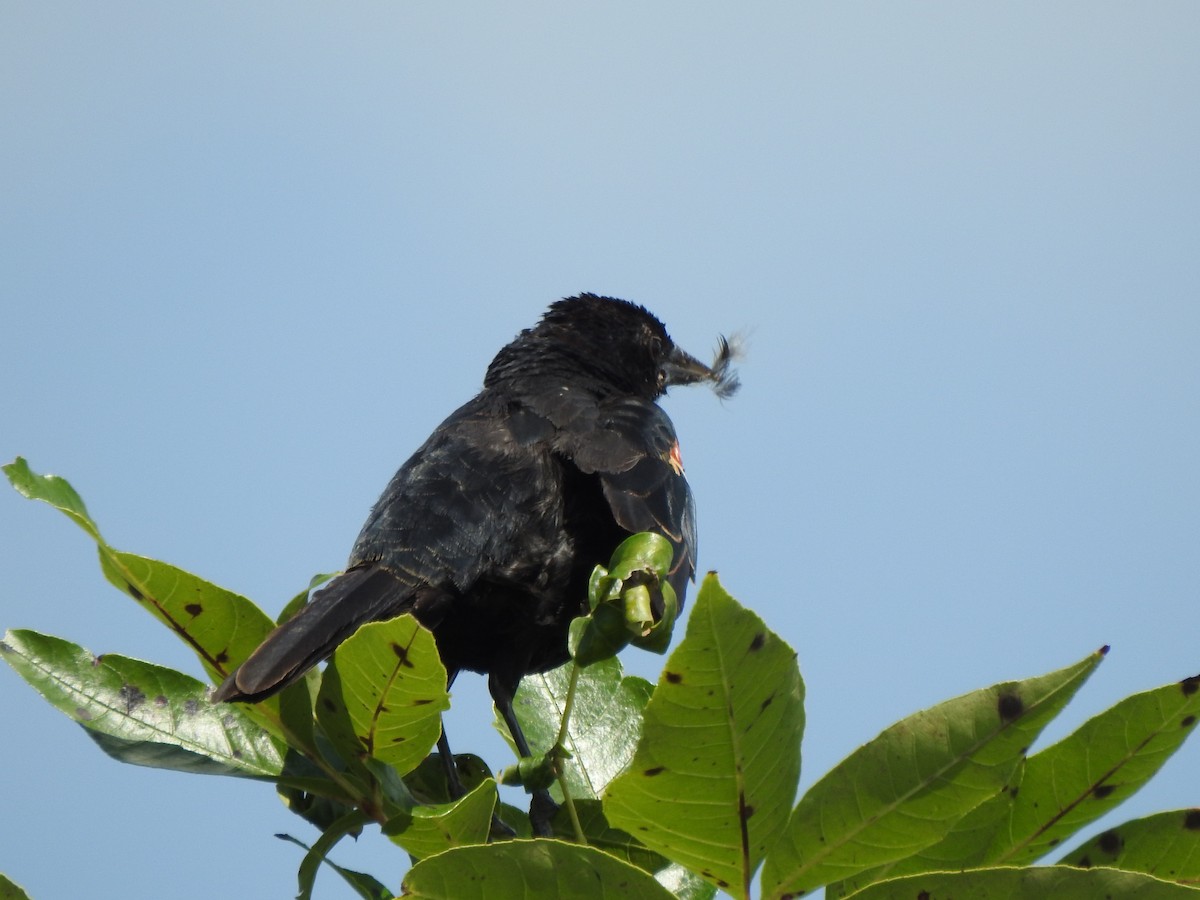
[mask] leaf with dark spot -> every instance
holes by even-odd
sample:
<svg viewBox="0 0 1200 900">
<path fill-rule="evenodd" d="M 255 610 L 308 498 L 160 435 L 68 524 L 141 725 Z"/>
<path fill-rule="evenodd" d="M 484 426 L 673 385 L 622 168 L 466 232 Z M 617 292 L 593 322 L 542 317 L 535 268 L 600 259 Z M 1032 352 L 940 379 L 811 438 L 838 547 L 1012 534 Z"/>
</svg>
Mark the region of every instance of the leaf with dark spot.
<svg viewBox="0 0 1200 900">
<path fill-rule="evenodd" d="M 660 766 L 647 769 L 643 771 L 643 775 L 650 777 L 656 776 L 665 771 L 665 767 Z"/>
<path fill-rule="evenodd" d="M 1018 718 L 1024 712 L 1024 704 L 1021 698 L 1017 695 L 1012 693 L 1002 694 L 998 699 L 997 706 L 1000 717 L 1005 722 L 1010 722 Z"/>
<path fill-rule="evenodd" d="M 202 604 L 198 603 L 189 603 L 184 606 L 185 613 L 186 612 L 194 618 L 202 614 L 204 610 Z"/>
<path fill-rule="evenodd" d="M 408 668 L 412 668 L 413 664 L 409 659 L 408 649 L 402 646 L 397 643 L 393 642 L 391 648 L 396 657 L 399 659 L 402 665 Z"/>
<path fill-rule="evenodd" d="M 1113 785 L 1102 784 L 1096 786 L 1093 790 L 1093 795 L 1098 799 L 1104 799 L 1111 795 L 1115 788 Z"/>
<path fill-rule="evenodd" d="M 1196 693 L 1200 686 L 1200 675 L 1196 675 L 1183 679 L 1180 683 L 1181 688 L 1185 696 L 1190 696 Z"/>
<path fill-rule="evenodd" d="M 993 864 L 990 853 L 1004 854 L 1040 834 L 1047 821 L 1046 796 L 1030 787 L 1026 750 L 1100 663 L 1101 657 L 1094 653 L 1074 665 L 1046 675 L 1017 682 L 1005 682 L 948 701 L 904 719 L 850 756 L 809 790 L 793 812 L 788 831 L 792 843 L 777 842 L 766 861 L 763 874 L 764 895 L 774 895 L 776 883 L 782 890 L 813 887 L 841 878 L 826 894 L 831 897 L 847 896 L 882 880 L 948 869 L 974 868 Z M 915 896 L 917 889 L 932 889 L 914 879 L 911 895 L 898 891 L 892 897 Z M 830 822 L 845 823 L 840 829 L 831 828 Z"/>
<path fill-rule="evenodd" d="M 364 751 L 404 775 L 416 768 L 432 748 L 441 731 L 440 712 L 449 706 L 445 672 L 430 632 L 420 626 L 410 614 L 364 626 L 338 647 L 322 677 L 316 713 L 325 733 L 344 757 L 358 758 Z M 402 735 L 406 740 L 393 740 Z"/>
<path fill-rule="evenodd" d="M 1200 809 L 1168 811 L 1129 821 L 1104 832 L 1066 855 L 1059 863 L 1082 868 L 1100 866 L 1141 873 L 1168 881 L 1189 884 L 1200 882 Z M 1189 818 L 1194 819 L 1194 828 L 1186 828 Z"/>
<path fill-rule="evenodd" d="M 120 688 L 119 695 L 125 706 L 126 715 L 130 713 L 147 700 L 145 695 L 137 686 L 130 684 L 125 684 Z"/>
<path fill-rule="evenodd" d="M 646 708 L 642 740 L 630 771 L 612 781 L 603 802 L 611 824 L 633 832 L 641 822 L 653 818 L 650 833 L 639 833 L 645 845 L 693 871 L 706 870 L 709 883 L 735 886 L 734 895 L 746 895 L 750 879 L 790 813 L 798 777 L 800 739 L 803 725 L 802 684 L 792 649 L 768 630 L 762 620 L 727 594 L 715 578 L 707 578 L 702 585 L 683 640 L 671 655 Z M 664 770 L 654 779 L 642 774 L 660 767 Z M 675 798 L 690 798 L 686 803 L 671 802 Z M 774 702 L 763 703 L 773 693 Z"/>
<path fill-rule="evenodd" d="M 1121 851 L 1122 841 L 1120 836 L 1116 830 L 1110 830 L 1101 834 L 1097 840 L 1098 847 L 1104 852 L 1111 856 L 1115 856 Z"/>
<path fill-rule="evenodd" d="M 1189 830 L 1200 830 L 1200 809 L 1191 809 L 1185 814 L 1184 827 Z"/>
<path fill-rule="evenodd" d="M 69 517 L 89 535 L 97 547 L 101 570 L 106 580 L 168 627 L 197 654 L 208 676 L 220 682 L 228 673 L 227 659 L 245 659 L 262 641 L 273 627 L 272 621 L 250 601 L 168 563 L 116 550 L 105 541 L 79 496 L 65 479 L 33 472 L 25 460 L 19 459 L 3 467 L 14 487 L 27 498 L 48 503 Z M 278 736 L 282 736 L 278 715 L 279 701 L 271 697 L 262 704 L 246 708 L 246 715 Z M 217 658 L 217 648 L 228 649 L 223 661 Z M 199 616 L 188 608 L 204 611 Z"/>
<path fill-rule="evenodd" d="M 279 745 L 239 710 L 225 705 L 215 707 L 207 702 L 208 686 L 180 672 L 111 653 L 98 657 L 67 641 L 29 631 L 9 631 L 4 640 L 14 651 L 4 659 L 52 705 L 83 726 L 90 737 L 109 755 L 123 762 L 192 772 L 274 778 L 283 770 Z"/>
</svg>

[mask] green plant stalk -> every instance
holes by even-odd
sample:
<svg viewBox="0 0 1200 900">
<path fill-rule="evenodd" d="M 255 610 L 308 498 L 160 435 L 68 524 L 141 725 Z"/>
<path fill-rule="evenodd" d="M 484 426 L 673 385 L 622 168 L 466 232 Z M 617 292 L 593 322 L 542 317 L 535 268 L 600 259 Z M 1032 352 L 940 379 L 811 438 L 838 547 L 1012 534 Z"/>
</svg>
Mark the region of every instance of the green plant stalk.
<svg viewBox="0 0 1200 900">
<path fill-rule="evenodd" d="M 555 744 L 551 749 L 555 774 L 563 795 L 563 799 L 574 829 L 577 842 L 582 845 L 588 844 L 561 765 L 563 746 L 566 739 L 580 671 L 578 662 L 573 662 L 559 731 Z"/>
</svg>

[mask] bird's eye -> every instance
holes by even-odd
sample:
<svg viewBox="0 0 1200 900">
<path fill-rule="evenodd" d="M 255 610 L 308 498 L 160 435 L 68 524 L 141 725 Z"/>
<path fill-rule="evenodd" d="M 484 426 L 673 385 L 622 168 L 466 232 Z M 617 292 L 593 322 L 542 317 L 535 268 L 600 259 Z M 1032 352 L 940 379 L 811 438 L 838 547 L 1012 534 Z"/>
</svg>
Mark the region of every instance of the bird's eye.
<svg viewBox="0 0 1200 900">
<path fill-rule="evenodd" d="M 651 336 L 650 341 L 650 347 L 654 356 L 657 357 L 662 355 L 664 347 L 664 342 L 659 336 Z"/>
</svg>

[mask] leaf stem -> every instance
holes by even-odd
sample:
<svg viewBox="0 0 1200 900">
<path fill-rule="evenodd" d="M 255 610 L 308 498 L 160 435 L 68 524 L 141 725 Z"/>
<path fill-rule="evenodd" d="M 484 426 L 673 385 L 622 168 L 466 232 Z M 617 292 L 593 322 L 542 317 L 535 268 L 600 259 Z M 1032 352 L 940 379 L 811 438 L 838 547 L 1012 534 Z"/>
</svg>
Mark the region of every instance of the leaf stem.
<svg viewBox="0 0 1200 900">
<path fill-rule="evenodd" d="M 570 792 L 562 763 L 564 746 L 568 734 L 569 722 L 573 707 L 581 667 L 577 662 L 573 662 L 559 731 L 555 744 L 552 749 L 554 770 L 563 796 L 564 804 L 568 811 L 578 843 L 587 846 L 587 841 Z"/>
</svg>

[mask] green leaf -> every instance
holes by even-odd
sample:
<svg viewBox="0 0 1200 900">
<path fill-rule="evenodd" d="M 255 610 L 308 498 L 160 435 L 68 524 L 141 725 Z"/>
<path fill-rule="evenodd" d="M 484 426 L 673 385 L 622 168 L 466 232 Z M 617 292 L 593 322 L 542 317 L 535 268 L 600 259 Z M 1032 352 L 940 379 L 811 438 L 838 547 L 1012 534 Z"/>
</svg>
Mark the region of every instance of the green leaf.
<svg viewBox="0 0 1200 900">
<path fill-rule="evenodd" d="M 402 885 L 402 895 L 423 900 L 492 900 L 496 898 L 569 898 L 580 900 L 673 900 L 673 895 L 650 875 L 596 849 L 547 839 L 535 839 L 456 848 L 419 862 L 407 873 Z"/>
<path fill-rule="evenodd" d="M 355 801 L 343 793 L 341 787 L 326 779 L 308 779 L 288 778 L 277 783 L 277 793 L 287 809 L 323 831 L 354 808 Z M 362 795 L 368 793 L 363 789 Z"/>
<path fill-rule="evenodd" d="M 580 670 L 576 688 L 575 703 L 564 744 L 571 756 L 562 764 L 573 798 L 599 798 L 610 781 L 632 761 L 641 731 L 641 716 L 653 689 L 645 679 L 624 675 L 618 659 L 610 658 Z M 514 710 L 535 755 L 543 754 L 552 747 L 558 736 L 570 675 L 570 663 L 549 672 L 524 677 L 514 699 Z M 496 714 L 495 727 L 516 751 L 503 720 Z"/>
<path fill-rule="evenodd" d="M 30 900 L 27 893 L 4 875 L 0 873 L 0 900 Z"/>
<path fill-rule="evenodd" d="M 1025 760 L 1020 760 L 1003 788 L 992 797 L 977 806 L 960 819 L 942 839 L 921 851 L 887 864 L 858 873 L 848 882 L 835 882 L 826 887 L 827 898 L 843 898 L 865 885 L 873 882 L 915 873 L 933 871 L 950 871 L 984 866 L 984 854 L 1002 825 L 1008 818 L 1012 795 L 1018 793 L 1025 770 Z"/>
<path fill-rule="evenodd" d="M 311 900 L 315 879 L 321 864 L 325 862 L 328 854 L 340 840 L 348 834 L 360 834 L 363 826 L 370 818 L 358 808 L 348 812 L 330 825 L 308 851 L 297 872 L 298 888 L 297 900 Z"/>
<path fill-rule="evenodd" d="M 1091 719 L 1067 738 L 1029 758 L 1006 788 L 959 821 L 944 839 L 926 849 L 871 874 L 870 880 L 920 872 L 1033 862 L 1126 799 L 1152 777 L 1190 734 L 1200 713 L 1200 693 L 1195 690 L 1197 679 L 1190 679 L 1129 697 Z M 859 875 L 856 881 L 863 885 L 869 880 Z M 831 889 L 830 896 L 842 895 Z"/>
<path fill-rule="evenodd" d="M 61 477 L 34 473 L 23 458 L 18 458 L 3 468 L 14 488 L 27 498 L 44 502 L 63 512 L 95 540 L 103 573 L 107 579 L 171 629 L 195 652 L 209 675 L 220 680 L 254 649 L 274 626 L 270 618 L 247 599 L 210 583 L 190 573 L 162 562 L 114 550 L 104 539 L 77 492 Z M 269 712 L 275 709 L 274 701 L 267 701 Z"/>
<path fill-rule="evenodd" d="M 707 900 L 716 894 L 716 888 L 685 868 L 648 849 L 626 831 L 613 827 L 604 816 L 602 805 L 598 800 L 585 799 L 574 801 L 587 844 L 650 873 L 677 896 L 697 900 Z M 566 807 L 561 807 L 552 822 L 555 836 L 568 840 L 575 840 L 574 826 Z"/>
<path fill-rule="evenodd" d="M 191 677 L 160 666 L 112 654 L 97 657 L 69 641 L 27 630 L 10 630 L 5 636 L 0 651 L 6 661 L 51 704 L 83 726 L 105 751 L 123 762 L 187 771 L 265 778 L 278 777 L 283 768 L 282 747 L 235 707 L 213 705 L 207 701 L 207 686 Z"/>
<path fill-rule="evenodd" d="M 583 666 L 613 656 L 628 643 L 656 653 L 664 653 L 669 645 L 680 605 L 667 579 L 675 550 L 669 541 L 660 534 L 644 532 L 628 537 L 615 550 L 608 569 L 596 565 L 589 580 L 589 614 L 573 620 L 569 631 L 568 648 L 573 659 Z"/>
<path fill-rule="evenodd" d="M 383 830 L 385 835 L 418 859 L 426 858 L 458 846 L 486 843 L 498 798 L 495 781 L 488 779 L 476 786 L 460 799 L 450 803 L 417 807 L 388 821 Z"/>
<path fill-rule="evenodd" d="M 444 767 L 439 753 L 431 753 L 413 770 L 405 775 L 404 780 L 414 798 L 421 803 L 428 804 L 449 803 L 452 799 Z M 454 754 L 454 761 L 461 785 L 468 791 L 487 780 L 492 779 L 492 773 L 482 758 L 474 754 Z"/>
<path fill-rule="evenodd" d="M 665 887 L 679 900 L 712 900 L 717 894 L 716 887 L 677 863 L 671 865 L 655 874 L 656 880 Z"/>
<path fill-rule="evenodd" d="M 453 799 L 440 753 L 435 752 L 426 756 L 416 768 L 404 776 L 404 780 L 416 801 L 423 804 L 447 803 Z M 454 761 L 461 785 L 468 791 L 487 780 L 493 779 L 493 774 L 481 757 L 466 753 L 454 755 Z"/>
<path fill-rule="evenodd" d="M 746 896 L 751 875 L 786 819 L 797 788 L 803 720 L 803 687 L 791 648 L 769 631 L 757 616 L 739 605 L 711 573 L 703 582 L 683 640 L 671 656 L 646 709 L 643 734 L 631 767 L 609 785 L 603 806 L 611 824 L 630 832 L 652 849 L 698 873 L 730 893 Z"/>
<path fill-rule="evenodd" d="M 613 603 L 606 602 L 598 606 L 587 615 L 574 618 L 569 626 L 568 639 L 568 650 L 572 658 L 581 666 L 587 667 L 614 656 L 630 642 L 630 637 L 622 611 Z"/>
<path fill-rule="evenodd" d="M 62 511 L 94 539 L 99 543 L 103 543 L 98 527 L 91 518 L 81 497 L 65 479 L 54 475 L 40 475 L 33 472 L 24 457 L 17 457 L 14 461 L 2 467 L 13 487 L 26 498 L 44 502 Z"/>
<path fill-rule="evenodd" d="M 318 720 L 338 749 L 349 756 L 369 756 L 395 768 L 402 775 L 412 770 L 426 757 L 441 733 L 440 714 L 449 707 L 445 669 L 438 655 L 432 634 L 407 614 L 387 621 L 367 624 L 339 646 L 324 674 L 317 705 Z"/>
<path fill-rule="evenodd" d="M 1196 890 L 1145 875 L 1110 869 L 1083 870 L 1057 867 L 1042 867 L 982 869 L 961 873 L 925 873 L 877 883 L 853 895 L 854 900 L 1006 900 L 1153 900 L 1196 900 L 1200 893 Z"/>
<path fill-rule="evenodd" d="M 665 579 L 670 570 L 674 554 L 674 549 L 669 541 L 662 535 L 651 532 L 641 532 L 623 540 L 613 553 L 608 570 L 610 576 L 621 581 L 628 579 L 633 573 L 641 571 L 651 572 Z"/>
<path fill-rule="evenodd" d="M 772 849 L 763 872 L 764 896 L 777 897 L 804 892 L 824 884 L 846 880 L 840 887 L 848 893 L 872 880 L 874 869 L 918 852 L 942 839 L 964 815 L 1005 788 L 1029 745 L 1049 720 L 1056 716 L 1103 658 L 1102 650 L 1065 669 L 1021 682 L 1006 682 L 953 699 L 902 720 L 850 755 L 809 790 L 796 807 L 781 838 Z"/>
<path fill-rule="evenodd" d="M 1017 864 L 1032 862 L 1129 797 L 1150 779 L 1191 734 L 1200 715 L 1200 679 L 1194 678 L 1128 697 L 1093 718 L 1063 740 L 1029 758 L 1019 792 L 1012 802 L 1008 823 L 996 836 L 986 858 L 990 862 Z"/>
<path fill-rule="evenodd" d="M 632 633 L 629 642 L 640 649 L 660 654 L 666 653 L 672 639 L 674 626 L 679 614 L 679 603 L 674 590 L 668 582 L 664 580 L 654 588 L 662 605 L 662 612 L 659 619 L 639 633 Z M 645 588 L 633 588 L 634 593 Z M 627 621 L 629 616 L 627 609 Z"/>
<path fill-rule="evenodd" d="M 316 869 L 322 862 L 342 877 L 345 882 L 364 900 L 392 900 L 394 893 L 370 875 L 347 869 L 334 863 L 324 856 L 330 847 L 319 852 L 318 845 L 310 846 L 288 834 L 276 834 L 279 839 L 295 844 L 306 851 L 306 856 L 300 867 L 305 874 L 297 874 L 300 881 L 300 897 L 311 897 L 312 879 L 315 879 Z M 305 880 L 307 873 L 306 866 L 311 866 L 311 879 Z M 315 863 L 310 863 L 310 858 L 315 859 Z"/>
<path fill-rule="evenodd" d="M 1084 868 L 1109 867 L 1152 875 L 1162 879 L 1194 885 L 1200 884 L 1200 809 L 1194 808 L 1160 813 L 1124 823 L 1106 831 L 1064 857 L 1061 863 Z"/>
<path fill-rule="evenodd" d="M 207 673 L 218 682 L 252 652 L 275 626 L 271 619 L 249 600 L 170 564 L 114 549 L 100 543 L 100 564 L 106 579 L 175 632 L 198 656 Z"/>
</svg>

